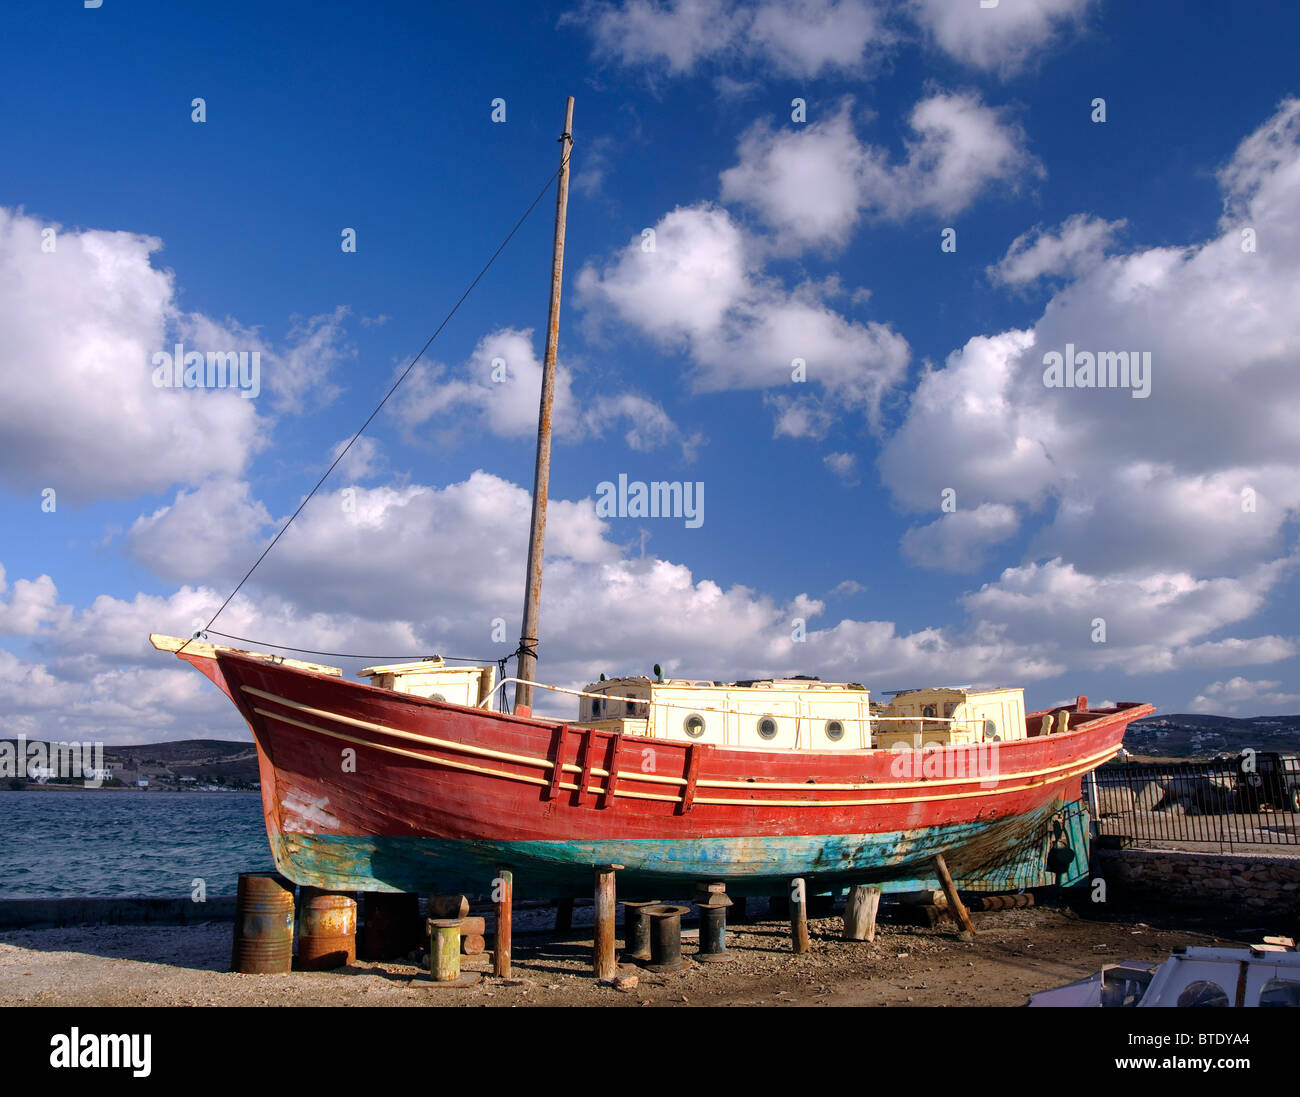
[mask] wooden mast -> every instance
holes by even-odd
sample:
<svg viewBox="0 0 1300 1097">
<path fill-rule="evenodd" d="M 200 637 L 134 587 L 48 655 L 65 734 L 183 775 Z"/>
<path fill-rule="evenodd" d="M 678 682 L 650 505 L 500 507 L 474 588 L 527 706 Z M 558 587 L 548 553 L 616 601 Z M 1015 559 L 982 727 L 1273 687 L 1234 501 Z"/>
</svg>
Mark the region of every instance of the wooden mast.
<svg viewBox="0 0 1300 1097">
<path fill-rule="evenodd" d="M 532 681 L 536 674 L 539 614 L 549 481 L 551 434 L 567 207 L 574 98 L 567 97 L 564 127 L 560 139 L 562 150 L 558 177 L 549 314 L 542 380 L 525 597 L 517 672 L 517 678 Z M 514 712 L 520 716 L 531 713 L 533 693 L 531 684 L 521 683 L 516 686 Z"/>
</svg>

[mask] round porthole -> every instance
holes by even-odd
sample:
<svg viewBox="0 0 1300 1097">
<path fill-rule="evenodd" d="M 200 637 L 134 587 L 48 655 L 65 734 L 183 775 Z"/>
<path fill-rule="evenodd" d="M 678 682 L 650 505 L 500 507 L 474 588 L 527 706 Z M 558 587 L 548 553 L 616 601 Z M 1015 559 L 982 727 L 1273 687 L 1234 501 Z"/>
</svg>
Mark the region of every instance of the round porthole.
<svg viewBox="0 0 1300 1097">
<path fill-rule="evenodd" d="M 991 720 L 985 719 L 983 727 L 983 739 L 987 742 L 998 742 L 1002 739 L 998 733 L 996 724 Z"/>
<path fill-rule="evenodd" d="M 844 727 L 842 722 L 837 720 L 829 720 L 825 726 L 825 733 L 827 738 L 833 742 L 838 742 L 844 737 Z"/>
<path fill-rule="evenodd" d="M 1217 983 L 1207 980 L 1191 982 L 1180 994 L 1177 1001 L 1177 1006 L 1182 1008 L 1197 1007 L 1227 1007 L 1229 1003 L 1226 992 Z"/>
<path fill-rule="evenodd" d="M 684 730 L 687 735 L 693 738 L 699 738 L 704 734 L 705 728 L 705 720 L 699 713 L 692 713 L 684 719 Z"/>
<path fill-rule="evenodd" d="M 444 695 L 435 693 L 430 696 L 430 699 L 436 702 L 441 702 L 446 703 L 446 699 Z"/>
<path fill-rule="evenodd" d="M 776 721 L 771 716 L 765 716 L 758 721 L 757 727 L 757 731 L 760 738 L 766 741 L 770 741 L 776 737 L 778 729 Z"/>
</svg>

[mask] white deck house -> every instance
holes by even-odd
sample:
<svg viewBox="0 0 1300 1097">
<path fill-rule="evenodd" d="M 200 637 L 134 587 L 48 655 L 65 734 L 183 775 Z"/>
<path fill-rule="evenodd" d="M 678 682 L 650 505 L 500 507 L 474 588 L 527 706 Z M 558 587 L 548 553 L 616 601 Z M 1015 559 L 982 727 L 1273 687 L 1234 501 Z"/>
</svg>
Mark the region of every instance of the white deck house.
<svg viewBox="0 0 1300 1097">
<path fill-rule="evenodd" d="M 654 680 L 644 676 L 606 680 L 586 686 L 580 704 L 578 724 L 652 738 L 707 742 L 726 746 L 823 750 L 902 749 L 1024 739 L 1027 733 L 1022 689 L 979 690 L 964 688 L 913 690 L 898 694 L 889 706 L 872 706 L 869 689 L 855 683 L 834 683 L 805 678 L 729 683 L 683 679 Z"/>
<path fill-rule="evenodd" d="M 816 750 L 917 749 L 1007 741 L 1027 736 L 1022 688 L 945 687 L 899 691 L 888 706 L 871 703 L 869 689 L 857 683 L 827 682 L 808 677 L 734 682 L 637 676 L 602 680 L 585 686 L 578 696 L 578 717 L 572 724 L 645 737 L 740 747 Z M 469 707 L 490 707 L 499 687 L 494 666 L 448 666 L 439 658 L 371 667 L 359 672 L 375 686 Z"/>
</svg>

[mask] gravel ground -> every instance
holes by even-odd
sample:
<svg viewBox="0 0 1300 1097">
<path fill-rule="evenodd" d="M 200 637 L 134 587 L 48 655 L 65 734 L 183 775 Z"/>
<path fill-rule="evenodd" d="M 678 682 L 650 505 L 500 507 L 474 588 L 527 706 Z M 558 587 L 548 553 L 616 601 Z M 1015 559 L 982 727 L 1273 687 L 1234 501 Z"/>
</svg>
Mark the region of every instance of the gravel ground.
<svg viewBox="0 0 1300 1097">
<path fill-rule="evenodd" d="M 1031 993 L 1089 975 L 1106 963 L 1129 959 L 1160 961 L 1177 945 L 1248 943 L 1259 938 L 1214 937 L 1204 931 L 1150 926 L 1135 920 L 1096 921 L 1057 907 L 975 913 L 975 941 L 959 941 L 951 924 L 930 930 L 881 921 L 875 943 L 841 942 L 839 917 L 810 920 L 812 951 L 799 957 L 791 952 L 788 923 L 758 920 L 729 928 L 728 947 L 736 958 L 730 964 L 693 964 L 683 973 L 659 974 L 636 969 L 637 985 L 624 989 L 597 986 L 591 976 L 591 943 L 579 920 L 564 938 L 521 934 L 516 940 L 512 983 L 485 976 L 475 988 L 437 990 L 413 963 L 359 963 L 339 971 L 250 976 L 228 972 L 232 926 L 227 922 L 178 927 L 104 926 L 12 931 L 0 935 L 0 1005 L 346 1005 L 495 1006 L 544 1005 L 654 1006 L 665 1005 L 1023 1005 Z M 689 958 L 696 946 L 688 940 L 682 949 Z"/>
</svg>

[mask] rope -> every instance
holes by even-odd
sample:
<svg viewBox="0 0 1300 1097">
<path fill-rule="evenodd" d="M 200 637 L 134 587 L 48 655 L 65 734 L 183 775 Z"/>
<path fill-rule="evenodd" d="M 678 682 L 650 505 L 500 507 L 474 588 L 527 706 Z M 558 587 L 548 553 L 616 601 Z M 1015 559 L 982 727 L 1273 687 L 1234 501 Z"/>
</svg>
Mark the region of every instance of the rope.
<svg viewBox="0 0 1300 1097">
<path fill-rule="evenodd" d="M 203 631 L 207 631 L 251 576 L 366 429 L 378 414 L 477 285 L 518 231 L 567 164 L 572 152 L 571 144 L 563 158 L 560 166 L 550 175 L 545 184 L 433 333 L 321 477 L 213 615 Z M 197 633 L 178 650 L 179 655 Z"/>
</svg>

